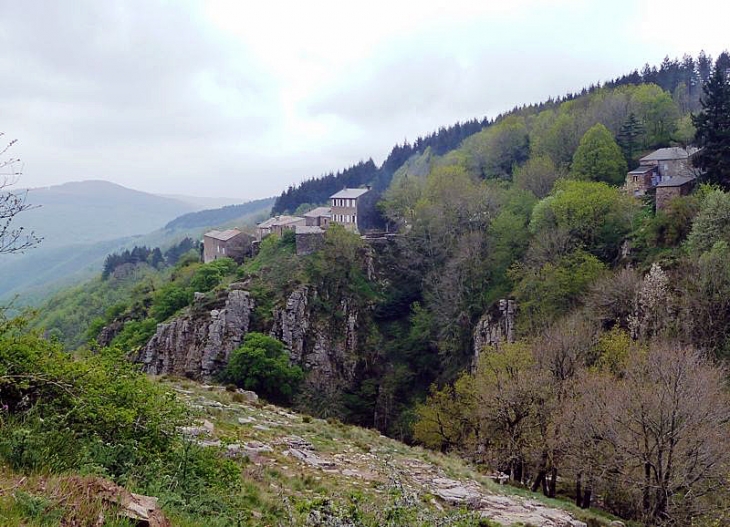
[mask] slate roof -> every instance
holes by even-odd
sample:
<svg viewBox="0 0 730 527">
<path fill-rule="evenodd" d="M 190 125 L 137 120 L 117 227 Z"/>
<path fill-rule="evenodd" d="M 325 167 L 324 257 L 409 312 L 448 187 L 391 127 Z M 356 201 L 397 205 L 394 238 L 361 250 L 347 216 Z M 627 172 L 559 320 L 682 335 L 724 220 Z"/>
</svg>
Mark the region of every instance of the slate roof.
<svg viewBox="0 0 730 527">
<path fill-rule="evenodd" d="M 691 177 L 681 176 L 675 176 L 668 179 L 664 180 L 660 182 L 655 186 L 659 187 L 678 187 L 694 181 L 695 178 Z"/>
<path fill-rule="evenodd" d="M 327 207 L 318 207 L 304 214 L 305 219 L 306 218 L 331 217 L 331 208 Z"/>
<path fill-rule="evenodd" d="M 640 159 L 641 164 L 652 161 L 675 160 L 686 159 L 699 150 L 695 147 L 690 147 L 686 150 L 680 147 L 671 147 L 669 148 L 661 148 Z"/>
<path fill-rule="evenodd" d="M 317 226 L 306 226 L 297 225 L 295 228 L 295 234 L 324 234 L 324 230 Z"/>
<path fill-rule="evenodd" d="M 369 189 L 363 188 L 346 188 L 331 196 L 330 199 L 337 198 L 352 199 L 356 199 L 369 191 Z"/>
<path fill-rule="evenodd" d="M 642 165 L 633 170 L 632 170 L 628 173 L 634 175 L 644 174 L 648 172 L 656 170 L 656 166 L 652 165 Z"/>
<path fill-rule="evenodd" d="M 228 229 L 230 230 L 220 231 L 214 230 L 207 232 L 204 236 L 212 238 L 221 241 L 227 241 L 241 234 L 241 232 L 237 229 Z"/>
<path fill-rule="evenodd" d="M 274 226 L 281 225 L 285 225 L 297 221 L 304 220 L 300 217 L 283 215 L 270 218 L 267 220 L 258 224 L 258 228 L 270 228 Z"/>
</svg>

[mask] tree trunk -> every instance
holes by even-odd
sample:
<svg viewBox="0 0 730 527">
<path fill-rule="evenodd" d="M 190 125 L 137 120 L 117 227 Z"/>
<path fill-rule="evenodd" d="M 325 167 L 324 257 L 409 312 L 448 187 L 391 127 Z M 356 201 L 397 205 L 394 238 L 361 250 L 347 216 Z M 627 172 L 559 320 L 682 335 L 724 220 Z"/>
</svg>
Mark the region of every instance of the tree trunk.
<svg viewBox="0 0 730 527">
<path fill-rule="evenodd" d="M 557 474 L 558 472 L 556 467 L 551 468 L 551 476 L 548 487 L 548 491 L 546 495 L 551 498 L 555 498 L 556 494 L 556 488 Z"/>
<path fill-rule="evenodd" d="M 578 473 L 576 477 L 575 500 L 575 505 L 580 508 L 582 504 L 582 473 Z"/>
<path fill-rule="evenodd" d="M 584 490 L 583 496 L 580 504 L 580 508 L 585 509 L 591 508 L 590 507 L 592 495 L 592 490 L 589 485 Z"/>
<path fill-rule="evenodd" d="M 544 494 L 547 495 L 546 491 L 546 472 L 544 468 L 541 468 L 538 473 L 531 487 L 531 492 L 537 492 L 538 488 L 542 486 Z"/>
</svg>

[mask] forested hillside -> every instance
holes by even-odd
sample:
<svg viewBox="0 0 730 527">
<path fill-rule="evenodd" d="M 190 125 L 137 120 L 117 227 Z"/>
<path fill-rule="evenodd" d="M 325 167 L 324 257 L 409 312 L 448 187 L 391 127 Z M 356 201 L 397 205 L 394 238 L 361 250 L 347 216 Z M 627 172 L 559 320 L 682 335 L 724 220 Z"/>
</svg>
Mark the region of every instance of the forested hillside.
<svg viewBox="0 0 730 527">
<path fill-rule="evenodd" d="M 182 215 L 167 223 L 164 228 L 169 230 L 174 229 L 182 229 L 201 228 L 215 226 L 223 226 L 233 221 L 245 222 L 248 217 L 268 217 L 271 207 L 274 202 L 274 198 L 266 198 L 259 200 L 255 200 L 245 203 L 237 205 L 230 205 L 215 209 L 208 209 Z"/>
<path fill-rule="evenodd" d="M 380 167 L 376 167 L 372 160 L 354 166 L 340 172 L 311 178 L 296 186 L 291 186 L 278 197 L 272 210 L 272 214 L 292 213 L 302 206 L 306 207 L 325 203 L 328 197 L 344 187 L 358 187 L 371 183 L 377 191 L 387 188 L 394 174 L 411 156 L 424 153 L 428 149 L 438 156 L 456 148 L 468 137 L 512 114 L 531 113 L 556 107 L 562 103 L 603 88 L 609 89 L 626 85 L 653 84 L 658 86 L 672 97 L 681 113 L 698 110 L 702 85 L 708 80 L 713 66 L 713 59 L 702 52 L 695 58 L 687 54 L 680 60 L 667 57 L 658 67 L 647 64 L 641 69 L 602 84 L 598 83 L 580 91 L 541 103 L 525 105 L 491 120 L 486 118 L 476 119 L 442 128 L 424 137 L 419 137 L 412 143 L 406 142 L 402 145 L 395 145 Z M 721 67 L 730 68 L 730 57 L 724 52 L 717 60 Z M 632 130 L 627 127 L 621 137 L 630 141 Z M 691 131 L 685 130 L 685 136 L 675 138 L 679 143 L 691 136 Z"/>
<path fill-rule="evenodd" d="M 595 506 L 640 525 L 725 525 L 730 509 L 727 477 L 730 460 L 730 396 L 726 385 L 730 348 L 730 57 L 724 53 L 715 62 L 706 56 L 670 61 L 546 103 L 519 107 L 491 121 L 474 121 L 395 149 L 380 169 L 372 160 L 285 191 L 274 206 L 275 213 L 318 204 L 344 185 L 381 184 L 380 212 L 398 232 L 364 239 L 335 224 L 328 229 L 317 252 L 299 257 L 294 232 L 263 239 L 258 254 L 239 265 L 225 258 L 203 265 L 194 250 L 168 265 L 150 248 L 108 258 L 108 276 L 46 307 L 44 330 L 73 349 L 81 342 L 98 353 L 100 379 L 107 375 L 106 349 L 118 350 L 150 374 L 223 382 L 315 416 L 374 428 L 390 436 L 462 458 L 520 488 L 571 501 L 581 510 Z M 693 161 L 698 184 L 657 210 L 652 194 L 638 198 L 622 188 L 628 170 L 655 148 L 692 145 L 702 148 Z M 34 458 L 4 454 L 17 438 L 0 433 L 0 454 L 23 470 Z M 128 478 L 128 467 L 104 449 L 104 471 Z M 144 440 L 160 452 L 170 448 L 158 423 Z M 13 411 L 24 417 L 22 385 L 12 399 Z M 64 326 L 59 306 L 79 314 L 75 324 Z M 32 422 L 47 434 L 45 421 Z M 94 457 L 93 437 L 85 448 Z M 201 475 L 197 485 L 212 484 Z"/>
</svg>

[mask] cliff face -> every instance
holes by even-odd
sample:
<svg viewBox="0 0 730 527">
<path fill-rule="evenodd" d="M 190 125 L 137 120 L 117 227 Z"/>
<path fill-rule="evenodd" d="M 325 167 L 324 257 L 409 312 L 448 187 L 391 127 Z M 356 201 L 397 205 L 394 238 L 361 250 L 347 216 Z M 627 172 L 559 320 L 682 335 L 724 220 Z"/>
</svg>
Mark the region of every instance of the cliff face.
<svg viewBox="0 0 730 527">
<path fill-rule="evenodd" d="M 493 346 L 497 347 L 502 343 L 513 343 L 515 339 L 516 303 L 514 300 L 502 299 L 494 308 L 487 312 L 481 317 L 476 326 L 473 335 L 474 365 L 476 365 L 481 351 L 488 346 Z"/>
<path fill-rule="evenodd" d="M 137 362 L 142 363 L 144 371 L 151 374 L 170 374 L 199 379 L 209 378 L 220 370 L 227 364 L 230 352 L 240 346 L 245 335 L 249 330 L 254 303 L 248 292 L 234 289 L 228 292 L 223 305 L 220 309 L 205 309 L 199 305 L 194 305 L 189 313 L 167 323 L 159 324 L 156 333 L 147 344 L 133 359 Z"/>
<path fill-rule="evenodd" d="M 241 345 L 246 334 L 251 329 L 254 302 L 247 290 L 231 289 L 215 309 L 210 309 L 198 302 L 184 315 L 164 324 L 159 324 L 155 335 L 132 359 L 141 363 L 145 372 L 156 375 L 168 374 L 196 379 L 209 379 L 225 367 L 232 351 Z M 330 392 L 347 385 L 354 380 L 357 366 L 358 326 L 358 313 L 342 300 L 334 317 L 324 317 L 315 311 L 317 289 L 302 286 L 291 293 L 281 307 L 274 310 L 270 335 L 284 342 L 291 353 L 292 362 L 301 366 L 307 373 L 307 381 L 310 386 Z"/>
<path fill-rule="evenodd" d="M 291 351 L 292 361 L 300 365 L 308 372 L 307 381 L 311 386 L 329 389 L 335 384 L 349 384 L 354 378 L 357 364 L 358 326 L 358 312 L 350 307 L 345 299 L 340 302 L 336 317 L 328 319 L 316 315 L 312 306 L 316 301 L 317 290 L 306 287 L 300 287 L 289 295 L 284 307 L 274 311 L 274 323 L 269 335 L 282 341 Z"/>
</svg>

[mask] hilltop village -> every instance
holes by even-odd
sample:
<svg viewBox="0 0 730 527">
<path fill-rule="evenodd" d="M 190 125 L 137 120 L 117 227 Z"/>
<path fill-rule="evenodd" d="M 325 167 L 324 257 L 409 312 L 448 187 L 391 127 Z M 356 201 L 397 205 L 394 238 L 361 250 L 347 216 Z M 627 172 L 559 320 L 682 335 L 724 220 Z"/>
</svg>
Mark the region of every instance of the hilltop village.
<svg viewBox="0 0 730 527">
<path fill-rule="evenodd" d="M 317 206 L 300 216 L 286 215 L 277 215 L 258 224 L 254 235 L 235 228 L 220 231 L 214 230 L 205 233 L 203 241 L 203 260 L 207 263 L 226 256 L 240 262 L 243 258 L 255 255 L 261 241 L 271 233 L 281 236 L 287 232 L 293 232 L 296 240 L 296 252 L 299 256 L 310 254 L 323 247 L 324 233 L 331 224 L 341 225 L 348 231 L 369 236 L 381 235 L 385 232 L 362 229 L 359 220 L 363 216 L 364 208 L 374 208 L 374 201 L 365 199 L 371 188 L 345 188 L 329 197 L 329 206 Z M 639 166 L 627 173 L 623 190 L 631 195 L 651 200 L 656 210 L 663 210 L 674 197 L 688 195 L 695 187 L 701 172 L 692 165 L 699 148 L 690 146 L 661 148 L 639 159 Z"/>
<path fill-rule="evenodd" d="M 346 188 L 330 196 L 330 207 L 317 207 L 305 213 L 301 216 L 279 215 L 257 224 L 255 236 L 237 229 L 230 229 L 222 231 L 214 230 L 205 233 L 203 241 L 203 258 L 206 263 L 225 257 L 231 258 L 239 262 L 245 257 L 255 255 L 261 241 L 271 233 L 282 237 L 287 231 L 295 234 L 297 256 L 310 254 L 323 247 L 325 232 L 331 224 L 342 225 L 347 231 L 360 234 L 362 230 L 359 222 L 366 207 L 373 207 L 374 203 L 365 199 L 371 188 Z"/>
</svg>

